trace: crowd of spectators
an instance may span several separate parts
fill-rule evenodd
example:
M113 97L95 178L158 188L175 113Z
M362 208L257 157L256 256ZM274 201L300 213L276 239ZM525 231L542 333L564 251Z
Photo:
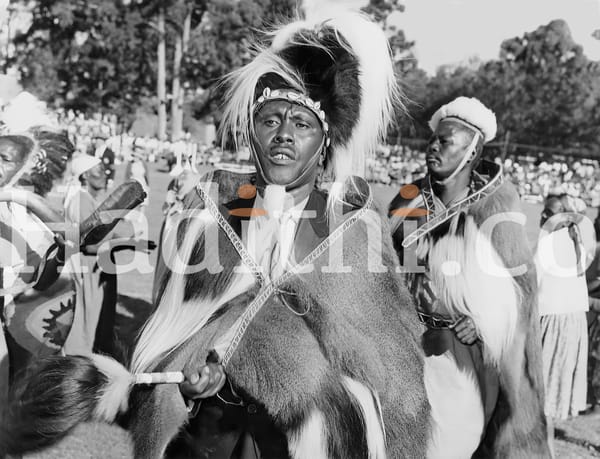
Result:
M99 156L99 151L108 148L114 152L116 163L130 160L134 155L150 163L163 161L169 171L178 164L178 159L191 160L198 164L207 164L214 165L220 162L238 160L236 155L226 153L212 143L207 145L193 139L189 133L185 134L183 138L177 141L161 140L154 136L139 136L130 131L126 131L119 123L115 115L97 114L89 116L70 110L57 112L58 123L66 128L77 152Z
M577 160L569 158L562 159L540 160L529 157L509 157L503 162L505 173L511 180L517 188L522 197L541 200L551 192L562 192L574 197L583 199L587 204L595 208L600 206L600 172L597 160Z

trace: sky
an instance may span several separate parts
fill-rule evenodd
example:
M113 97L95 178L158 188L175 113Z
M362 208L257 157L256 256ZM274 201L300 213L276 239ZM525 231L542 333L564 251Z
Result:
M575 42L583 45L584 53L591 59L600 61L600 41L591 36L595 29L600 29L600 0L404 0L406 12L396 15L393 21L405 31L407 39L415 41L415 52L420 67L432 74L440 64L451 64L467 60L469 57L477 55L483 60L497 58L503 40L519 36L549 22L554 19L564 19L568 24Z
M568 24L575 42L583 46L585 54L591 59L600 60L600 41L590 36L596 29L600 29L600 0L402 0L405 6L405 12L394 15L390 21L403 29L408 40L415 41L415 53L419 62L419 66L429 73L434 73L438 65L464 62L474 55L484 60L497 59L502 41L534 30L541 25L547 24L554 19L564 19ZM359 9L369 0L303 0L304 5L320 8L327 4Z
M415 42L415 52L420 67L433 74L439 65L464 62L474 55L485 61L497 57L503 40L519 36L549 22L554 19L564 19L570 27L574 40L583 46L585 54L591 59L600 60L600 41L590 36L596 29L600 29L600 0L401 0L405 5L405 12L396 14L391 18L391 22L396 24L405 31L407 39ZM369 0L301 0L304 6L321 9L327 4L358 9ZM6 14L7 0L0 0L0 22Z

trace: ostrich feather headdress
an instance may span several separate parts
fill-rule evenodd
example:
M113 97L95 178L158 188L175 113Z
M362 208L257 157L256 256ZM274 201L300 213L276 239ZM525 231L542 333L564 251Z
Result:
M228 86L221 129L222 140L233 139L234 143L249 144L253 134L253 116L258 104L282 95L289 91L302 95L297 102L311 109L321 121L326 137L328 170L336 181L341 182L351 175L363 173L366 160L383 137L392 118L395 106L400 100L400 93L397 85L387 39L380 27L359 13L346 11L334 13L313 14L305 19L290 23L272 32L270 46L255 46L253 61L230 74L224 82Z

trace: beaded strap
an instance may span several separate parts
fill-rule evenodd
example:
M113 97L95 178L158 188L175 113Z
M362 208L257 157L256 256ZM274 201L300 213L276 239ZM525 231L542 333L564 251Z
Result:
M197 184L197 191L204 202L206 207L217 222L219 226L225 233L239 255L244 264L252 273L257 279L261 286L266 284L266 279L262 272L262 268L249 253L242 241L235 231L222 215L213 199L209 197L208 193L204 189L201 184Z
M467 208L479 200L492 194L503 184L503 178L502 173L498 175L481 188L437 215L433 217L416 230L403 239L402 246L405 248L409 247L427 234L453 217L462 210ZM433 200L430 187L422 190L429 215L433 208Z

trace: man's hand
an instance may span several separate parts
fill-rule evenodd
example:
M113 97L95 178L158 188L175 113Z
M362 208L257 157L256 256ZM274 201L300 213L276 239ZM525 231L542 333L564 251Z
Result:
M479 338L478 332L472 319L464 315L452 328L454 332L457 337L461 342L466 345L471 345L476 342Z
M189 399L194 399L205 398L213 396L221 390L226 380L226 376L222 365L214 363L208 363L199 370L184 369L185 381L179 385L181 391L184 396Z
M65 251L67 243L62 235L58 233L54 233L54 240L57 246L57 251L55 257L58 263L62 265L65 261Z

